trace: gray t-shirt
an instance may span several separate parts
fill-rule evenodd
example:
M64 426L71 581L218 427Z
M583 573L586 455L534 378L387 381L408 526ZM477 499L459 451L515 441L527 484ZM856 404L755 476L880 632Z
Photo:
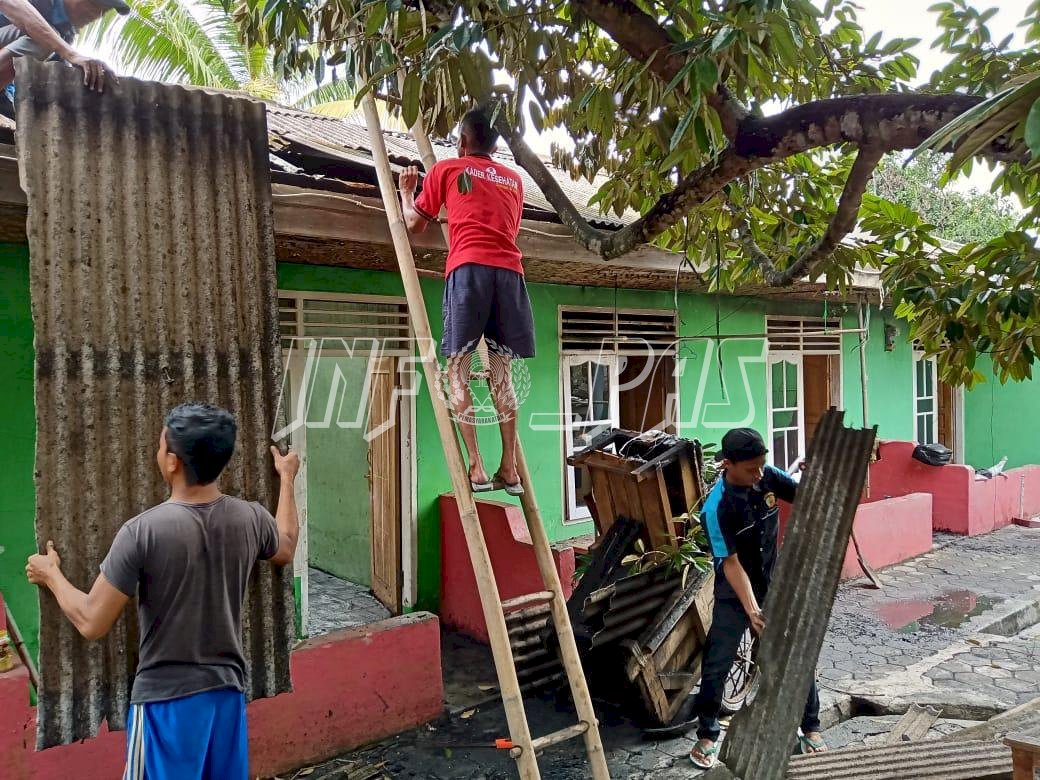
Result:
M152 508L123 524L100 568L108 582L130 597L137 595L140 636L140 656L130 702L134 703L162 701L217 688L245 689L245 666L241 636L241 613L248 580L255 561L272 557L280 546L277 525L271 514L259 504L224 495L210 503L200 505L169 501Z

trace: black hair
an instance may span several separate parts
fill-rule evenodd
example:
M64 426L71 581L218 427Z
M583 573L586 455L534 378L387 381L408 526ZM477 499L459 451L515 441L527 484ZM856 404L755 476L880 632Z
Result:
M488 114L480 108L473 108L463 116L461 123L461 129L473 146L471 151L482 154L491 154L494 150L500 135L494 128Z
M234 416L227 411L214 405L198 403L184 403L169 411L165 421L167 448L176 455L184 465L188 485L205 485L214 482L220 475L232 456L235 445L237 426Z

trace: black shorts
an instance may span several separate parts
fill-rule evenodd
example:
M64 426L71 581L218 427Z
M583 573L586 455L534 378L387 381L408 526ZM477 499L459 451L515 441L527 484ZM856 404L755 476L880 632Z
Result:
M455 269L446 279L442 307L444 329L441 344L441 353L446 356L454 356L473 352L482 336L486 338L489 350L511 358L529 358L535 355L534 325L531 307L523 275L513 270L472 263L467 263Z

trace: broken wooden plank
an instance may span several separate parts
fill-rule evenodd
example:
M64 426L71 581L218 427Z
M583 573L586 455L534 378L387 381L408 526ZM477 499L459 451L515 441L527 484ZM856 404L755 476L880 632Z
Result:
M1036 698L1028 702L991 718L987 722L958 731L940 738L943 741L957 741L980 740L999 741L1014 732L1040 734L1040 698Z
M935 740L868 747L850 747L807 756L797 756L791 759L786 775L788 780L1011 780L1011 749L998 743L980 742L947 743Z
M1005 738L1003 743L1012 749L1013 780L1033 780L1036 776L1036 770L1040 768L1040 737L1016 733Z
M929 707L922 707L914 703L900 719L884 740L884 744L896 744L921 740L927 735L931 727L939 717L941 710Z

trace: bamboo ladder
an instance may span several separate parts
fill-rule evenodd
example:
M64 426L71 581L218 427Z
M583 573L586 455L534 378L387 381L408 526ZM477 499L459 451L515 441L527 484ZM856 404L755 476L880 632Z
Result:
M437 359L429 321L387 153L374 97L370 91L362 100L376 171L404 287L412 325L420 348L420 356L461 519L490 640L511 739L515 747L511 751L522 780L540 780L537 755L543 749L582 735L594 780L610 780L590 692L582 668L556 567L536 502L530 473L519 440L516 453L518 470L525 491L522 504L545 590L505 601L500 598L465 465L451 417L441 395L435 390L439 383ZM548 602L559 641L561 656L577 712L578 724L533 739L526 715L505 623L505 613ZM427 170L435 163L432 147L419 119L412 130Z

